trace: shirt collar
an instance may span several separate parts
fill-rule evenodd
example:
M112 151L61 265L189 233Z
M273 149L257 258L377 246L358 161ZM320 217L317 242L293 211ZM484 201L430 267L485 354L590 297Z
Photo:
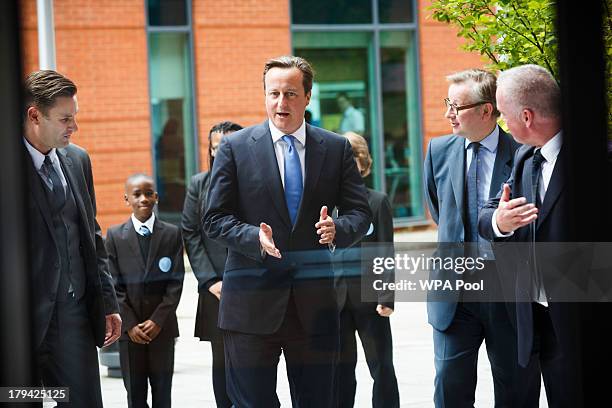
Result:
M28 140L24 136L23 140L26 147L33 161L34 165L37 170L40 170L44 162L46 156L49 156L54 166L55 166L58 160L56 149L52 148L49 153L45 155L32 146Z
M131 218L135 231L139 234L140 227L143 225L147 227L152 234L153 232L153 227L155 220L155 215L153 212L150 218L143 223L138 220L132 212Z
M305 147L306 131L306 125L304 120L300 127L296 131L291 134ZM286 134L281 131L273 124L272 120L269 120L269 126L272 137L273 143L275 143L281 138L286 135Z
M547 142L541 147L541 153L548 163L553 163L556 159L560 151L562 144L562 132L560 131L556 134Z
M480 141L481 147L485 148L492 153L495 153L497 149L499 140L499 127L497 124L490 134ZM466 150L471 142L466 138L465 141Z

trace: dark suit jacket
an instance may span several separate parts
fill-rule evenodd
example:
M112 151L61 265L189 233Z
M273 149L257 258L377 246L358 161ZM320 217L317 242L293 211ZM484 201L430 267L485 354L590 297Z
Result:
M348 247L360 240L367 230L371 220L365 187L356 167L351 147L346 139L322 129L306 125L305 180L302 199L295 226L291 224L270 132L267 121L262 124L238 131L222 140L214 162L208 203L204 219L204 229L209 237L230 248L225 268L218 326L223 329L256 334L272 334L279 328L284 318L291 293L302 325L307 333L329 333L337 330L338 316L331 264L332 254L327 245L321 245L314 224L318 222L321 206L328 206L330 216L334 207L339 208L339 217L335 219L336 231L335 241L338 247ZM259 240L259 226L262 221L271 226L275 243L282 255L282 259L262 255Z
M394 291L375 291L372 286L374 279L380 279L386 282L394 282L394 271L390 271L381 276L372 274L372 262L364 262L366 256L370 258L379 257L394 257L393 241L394 237L392 209L386 194L368 188L368 203L373 215L372 221L366 234L359 244L342 252L342 262L337 265L341 279L338 286L340 308L343 307L346 296L348 296L353 304L357 304L365 300L392 308L394 308ZM362 254L362 250L367 251Z
M431 139L424 164L424 181L426 192L425 196L432 217L438 226L438 242L443 243L464 242L466 218L465 203L465 159L466 155L465 138L452 135ZM493 169L489 193L489 197L494 197L510 174L512 167L514 153L519 146L511 137L500 128L498 147ZM432 301L427 303L429 323L438 330L446 330L454 318L457 298L452 301L438 302ZM457 274L452 270L446 278L455 279ZM459 292L455 291L457 297Z
M108 263L100 228L96 220L96 207L91 164L89 157L85 150L73 143L64 148L56 150L64 174L74 196L79 213L80 239L80 246L85 266L86 280L85 296L89 318L96 344L101 347L105 336L105 315L119 312L111 277L108 271ZM55 307L60 274L60 256L53 231L52 218L45 196L44 184L33 164L30 155L24 145L24 152L28 181L30 188L29 213L29 238L31 258L31 298L33 303L35 347L39 346L44 338Z
M495 198L490 200L480 214L479 221L479 230L481 235L497 242L495 246L498 268L501 274L514 277L516 281L516 289L517 301L516 305L519 355L519 363L524 366L529 362L533 341L533 317L528 295L531 270L529 254L524 254L528 246L505 245L506 242L532 242L533 224L517 229L510 238L495 239L492 227L492 216L499 203L500 194ZM564 242L572 240L568 227L569 207L569 195L564 185L565 177L564 173L567 163L564 144L560 151L536 223L535 242ZM539 268L544 278L544 287L548 296L550 316L558 339L563 342L573 336L570 323L577 309L571 303L554 303L557 280L573 281L579 287L584 277L559 274L558 262L539 262ZM525 197L528 202L535 202L532 193L532 160L534 148L530 146L524 146L516 152L511 176L507 182L512 190L511 198Z
M209 238L203 231L201 221L207 202L210 183L210 172L205 172L193 175L185 199L182 217L182 227L184 243L194 274L197 278L199 295L195 326L195 336L203 340L222 339L217 326L218 318L219 302L215 296L208 290L212 284L222 280L224 267L227 257L227 248Z
M114 280L123 322L121 340L128 340L127 331L143 321L150 319L162 328L159 336L177 337L179 334L177 320L175 312L179 302L182 291L184 272L183 248L180 230L174 225L161 221L156 216L151 237L149 252L146 263L142 256L137 235L131 219L120 225L114 226L108 229L106 239L106 246L109 256L109 266ZM163 264L163 257L171 262L167 266Z

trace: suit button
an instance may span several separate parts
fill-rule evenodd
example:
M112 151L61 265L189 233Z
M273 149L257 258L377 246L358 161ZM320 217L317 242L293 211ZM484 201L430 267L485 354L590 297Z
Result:
M59 268L59 263L57 262L54 263L54 268L57 268L55 269Z

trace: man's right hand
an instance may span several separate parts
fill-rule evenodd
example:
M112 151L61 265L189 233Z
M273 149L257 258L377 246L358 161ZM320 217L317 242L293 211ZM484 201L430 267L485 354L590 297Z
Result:
M496 215L495 221L499 230L503 234L508 234L520 228L529 224L537 219L537 215L538 209L533 203L527 203L526 197L521 197L510 200L510 196L511 190L509 184L504 184Z
M137 325L129 329L127 333L130 338L134 343L143 344L149 344L152 339L143 331L139 325Z
M216 296L218 300L220 300L222 288L222 281L218 281L209 287L209 292L215 296Z
M270 226L265 223L260 224L259 238L260 244L262 249L269 255L277 258L281 258L281 253L276 247L272 235L272 230Z

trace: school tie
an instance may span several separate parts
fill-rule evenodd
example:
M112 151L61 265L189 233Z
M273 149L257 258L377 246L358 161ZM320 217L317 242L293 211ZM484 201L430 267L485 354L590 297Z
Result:
M139 229L139 234L144 237L147 237L151 235L151 232L147 226L143 225L141 225Z
M52 207L55 209L61 209L64 205L66 201L66 194L64 188L49 156L45 156L45 158L41 169L43 173L47 178L48 183L52 192L51 198L52 202Z
M479 177L479 150L482 145L478 142L473 142L468 145L468 148L472 147L472 160L471 160L467 175L467 209L466 213L467 217L467 233L465 239L466 242L478 242L478 230L477 225L478 221L479 209L478 191L480 182Z
M284 190L286 202L292 224L293 226L296 220L303 190L303 183L300 159L294 145L295 137L291 135L286 135L281 138L287 145L284 157Z

